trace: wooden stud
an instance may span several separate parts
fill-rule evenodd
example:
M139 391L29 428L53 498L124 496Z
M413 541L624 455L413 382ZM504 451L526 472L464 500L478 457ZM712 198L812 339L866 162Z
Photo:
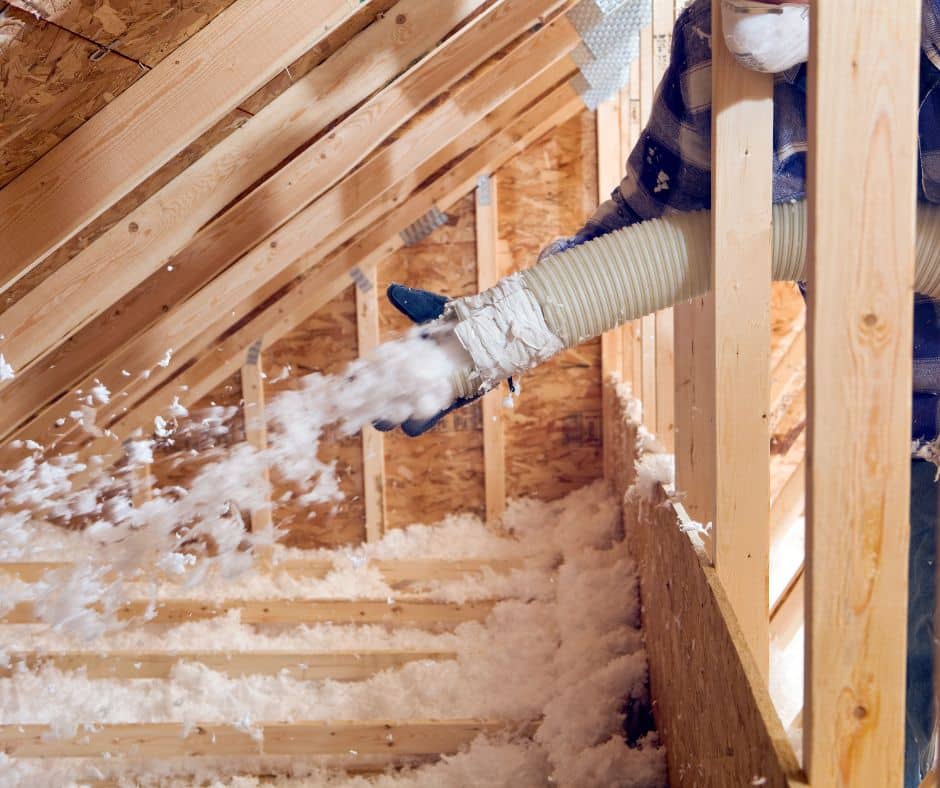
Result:
M634 60L630 67L629 101L626 145L622 145L621 152L622 165L626 168L626 163L634 148L638 143L643 127L640 96L641 86L640 65L638 60ZM628 372L634 396L638 397L642 396L643 357L642 346L642 324L641 320L634 320L630 327L630 353L631 365ZM626 335L623 342L627 342Z
M267 448L267 438L264 387L261 354L262 340L258 339L249 347L244 363L241 368L241 378L246 440L249 445L259 452L264 452ZM270 470L264 466L259 486L265 490L264 503L250 511L251 531L256 534L269 532L272 527L272 510L269 499L270 491Z
M363 484L365 507L366 541L377 541L382 538L387 520L384 434L368 424L361 431L363 462ZM357 331L358 351L360 357L368 356L380 343L378 292L375 283L377 278L375 266L365 270L359 269L363 276L356 278Z
M187 387L178 391L181 401L188 405L196 401L232 372L231 360L247 346L247 336L263 335L265 343L273 342L349 285L349 272L354 268L374 265L398 248L401 242L398 232L423 215L436 203L445 209L472 188L480 174L495 169L547 131L577 113L584 106L570 85L563 84L491 139L480 146L451 170L404 202L371 228L369 232L319 266L311 268L303 280L282 298L237 332L216 346L215 356L201 358L173 381L175 387ZM159 390L151 394L112 425L116 432L130 431L130 425L149 421L167 406L173 395L168 391ZM272 288L286 286L312 264L309 258L302 258L299 265L288 267L284 272L284 278L273 281ZM83 456L106 455L111 449L108 439L98 439L83 450ZM214 330L205 336L205 343L218 335ZM188 357L190 353L182 352L179 357Z
M534 10L515 0L503 0L516 9L502 14L494 6L425 56L422 62L386 87L238 201L231 204L244 191L331 120L343 114L400 68L402 60L424 52L453 25L450 13L430 15L411 12L425 20L419 34L406 39L411 46L394 49L375 66L367 55L394 33L368 35L354 50L366 65L357 67L349 54L307 76L300 90L291 89L219 146L220 150L194 166L193 174L176 179L81 254L61 268L0 316L5 359L20 373L107 308L122 295L141 283L169 260L182 271L220 272L342 179L398 127L416 114L430 95L449 89L464 75L524 29L534 12L563 0L541 0ZM481 0L458 0L451 13L471 14ZM155 304L178 302L179 294L153 293ZM311 101L311 95L326 95L326 101ZM183 206L168 212L167 205ZM212 218L231 203L221 216ZM364 85L356 77L366 75Z
M502 517L506 504L506 489L505 485L506 469L502 406L503 398L508 395L507 387L502 383L482 397L485 504L487 522L496 522ZM498 247L498 181L495 175L484 174L478 177L475 193L475 224L477 279L478 290L483 291L495 285L500 278Z
M122 604L117 611L119 620L143 623L176 625L188 621L205 620L227 615L230 611L238 610L243 624L266 624L295 625L324 623L363 624L381 624L391 626L452 627L467 621L484 621L496 603L488 600L469 601L461 604L433 602L418 598L414 599L405 598L390 600L255 599L222 600L217 602L189 599L168 599L157 601L154 611L149 610L150 601L136 600ZM0 618L2 624L39 624L30 602L17 604Z
M656 371L656 323L654 314L640 318L640 348L642 373L636 393L643 406L644 422L649 429L655 432L657 422ZM639 75L640 79L640 126L644 128L649 120L654 98L654 76L655 70L652 25L641 29L640 38Z
M662 445L669 451L674 450L675 408L674 403L675 391L674 331L673 309L667 308L655 313L655 364L656 370L655 393L656 400L654 430ZM653 51L653 90L657 89L669 65L672 41L672 32L675 12L673 0L653 0L652 19Z
M903 781L906 615L909 524L912 310L912 291L916 237L918 66L920 54L920 3L908 0L887 5L877 0L832 0L814 5L809 64L808 253L808 433L806 661L804 750L810 782L819 786L901 785Z
M355 0L327 0L313 4L279 0L246 0L233 5L105 107L0 192L0 293L17 279L237 106L241 99L251 94L361 7Z
M383 670L398 668L411 662L426 660L442 661L457 659L456 653L447 651L382 651L372 650L349 652L229 651L134 651L9 652L6 666L0 666L0 678L11 678L22 665L32 671L49 665L61 671L83 671L88 679L166 679L171 677L175 665L184 662L196 663L234 678L255 675L285 675L297 680L308 681L320 680L349 681L365 680Z
M52 736L50 726L38 724L0 724L0 748L11 758L66 757L100 757L107 752L111 757L160 758L208 756L255 756L259 755L304 756L348 754L351 749L362 755L436 755L456 752L479 736L504 734L514 728L526 730L530 726L483 720L383 720L379 721L324 721L281 723L259 723L253 731L230 724L208 723L187 726L180 723L120 723L83 727L73 739Z
M714 510L715 567L762 674L766 677L769 667L768 607L769 603L769 511L770 493L768 416L769 398L769 323L772 245L773 77L741 67L719 36L712 53L712 294L708 335L713 338L714 392L705 400L713 409L715 422L703 450L715 469ZM712 29L721 30L721 5L716 3L712 10Z
M614 96L599 104L596 111L596 134L598 202L601 203L609 199L610 193L619 184L622 174L620 136L620 96ZM612 480L618 463L624 460L616 456L611 433L613 422L618 412L616 403L612 400L611 389L606 384L610 377L623 380L623 331L618 327L604 333L601 338L601 374L603 383L602 410L602 440L604 475L608 481Z

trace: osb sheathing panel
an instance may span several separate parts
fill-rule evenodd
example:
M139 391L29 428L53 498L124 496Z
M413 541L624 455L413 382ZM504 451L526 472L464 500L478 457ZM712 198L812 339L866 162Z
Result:
M594 340L564 353L521 378L522 393L513 410L504 411L508 497L536 496L550 501L602 476L600 341ZM509 162L499 172L499 238L507 242L512 264L503 274L533 265L540 250L555 238L576 232L596 207L596 146L593 114L585 111Z
M387 527L400 527L416 522L431 523L454 511L483 514L485 510L481 407L474 403L447 416L434 429L417 439L408 438L399 431L388 433L385 442ZM380 317L381 339L387 340L407 330L411 323L386 301L383 290L393 281L457 297L477 292L473 196L468 196L447 212L452 221L415 246L403 248L379 266Z
M235 0L177 0L171 3L164 0L11 0L12 4L31 12L103 47L107 46L125 56L142 62L151 67L205 26L218 14L232 4Z
M0 188L145 73L136 62L116 54L92 59L98 48L95 44L56 26L39 20L15 8L7 7L0 15Z
M341 502L306 506L293 499L280 501L281 496L299 492L272 473L275 526L286 530L285 544L300 547L330 547L363 541L365 537L361 437L357 435L339 439L335 436L326 436L320 446L319 457L326 462L335 461L340 488L345 497ZM262 355L267 400L277 396L277 392L298 386L300 377L313 373L336 374L358 355L355 294L350 286Z

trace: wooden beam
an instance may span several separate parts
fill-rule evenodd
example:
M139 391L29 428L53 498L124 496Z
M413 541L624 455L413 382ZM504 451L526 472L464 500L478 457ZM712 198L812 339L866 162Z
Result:
M620 134L620 95L608 99L598 105L595 115L596 133L598 204L608 200L613 189L617 187L622 177ZM602 441L604 476L609 482L613 479L617 466L623 459L616 456L611 432L613 421L618 415L617 403L613 399L610 386L602 385ZM621 326L603 333L601 340L601 377L605 384L612 377L623 380L623 334Z
M381 624L390 626L453 627L465 621L484 621L496 603L488 600L472 601L459 604L405 598L390 600L261 599L208 601L192 599L171 599L158 601L154 611L148 611L149 600L136 600L122 604L117 611L118 620L165 625L174 625L189 621L205 620L227 615L230 611L238 610L242 624L266 624L295 625L325 623L350 624ZM0 617L0 624L34 624L42 622L35 614L31 602L19 603Z
M552 92L541 102L475 150L455 167L392 211L355 242L323 262L315 253L302 256L296 264L285 268L281 276L271 281L272 295L299 276L305 277L278 303L261 313L247 325L217 345L214 356L204 356L173 381L173 387L189 386L177 392L186 405L193 402L231 372L231 359L246 347L247 330L264 337L266 347L349 284L348 274L356 266L368 268L399 247L398 232L425 213L437 202L445 208L467 193L481 173L491 171L561 121L570 117L582 106L570 86L565 85ZM122 432L162 411L172 398L168 391L157 390L112 425L115 431ZM246 315L255 304L264 302L264 293L260 293L225 317L227 321ZM224 326L219 326L205 333L195 345L201 349L216 338ZM86 453L92 454L110 451L108 439L101 439L92 444ZM305 234L311 230L311 224L299 221L298 232ZM248 280L244 285L246 293L257 286L257 281ZM269 251L273 254L288 246L286 242ZM202 313L201 302L192 307L197 315ZM348 223L343 230L353 232L356 224ZM166 330L173 330L174 321L166 320ZM186 359L193 355L183 351L177 358ZM255 269L246 268L244 277Z
M809 64L808 251L808 437L806 661L804 750L809 778L814 785L900 785L903 781L906 614L908 568L913 277L916 237L918 66L920 51L920 3L910 0L885 5L877 0L832 0L814 5Z
M384 434L367 424L361 431L363 463L363 486L364 492L366 541L377 541L382 538L387 520ZM357 332L359 357L367 357L380 343L379 307L378 294L375 284L377 279L375 266L365 270L359 269L363 276L356 278Z
M83 671L88 679L118 679L125 680L170 678L175 665L184 662L196 663L234 678L255 675L285 675L298 680L309 681L330 679L336 681L357 681L367 679L383 670L399 668L411 662L426 660L441 661L457 659L454 651L386 650L372 650L345 652L274 651L136 651L9 652L6 666L0 666L0 678L12 678L22 666L33 671L49 666L61 671Z
M769 602L769 514L770 490L768 412L769 402L769 322L772 248L773 78L741 67L719 36L712 52L712 293L709 333L713 338L714 391L708 398L716 419L703 451L715 468L714 509L715 567L763 676L769 672L768 606ZM721 5L713 5L712 29L721 30Z
M674 451L675 413L675 403L674 317L672 307L655 313L655 354L656 376L655 388L656 404L655 433L667 451ZM653 0L652 19L653 51L653 77L654 90L658 89L660 83L668 68L670 59L675 11L673 0Z
M626 133L624 137L623 105L621 113L622 134L621 165L625 170L627 161L638 142L642 130L640 98L641 81L639 60L635 60L630 64L629 91L627 111ZM643 370L642 363L642 321L636 320L629 325L629 338L624 335L625 355L625 373L629 376L634 396L639 398L642 394L641 390ZM626 368L626 359L629 355L631 365ZM630 346L628 354L626 347L628 341ZM621 93L621 102L624 103L624 97Z
M506 469L502 406L503 399L508 393L505 384L501 384L483 396L482 401L485 500L486 520L489 524L498 521L503 515L506 504ZM501 277L498 250L498 181L495 175L484 174L478 177L475 193L475 225L477 280L478 291L482 291L494 286Z
M246 0L233 5L105 107L0 192L0 293L167 161L257 89L361 7L355 0L327 0L314 4L285 0Z
M640 345L642 374L636 393L642 404L645 424L651 431L655 432L657 423L656 368L656 323L654 314L640 318ZM640 117L641 127L645 128L649 120L654 98L654 76L655 70L652 25L641 29L640 36L639 75L640 79Z
M37 724L0 724L0 748L11 758L67 757L100 757L106 753L113 757L159 758L213 756L304 756L347 754L352 750L361 755L412 755L454 753L468 745L479 735L496 735L527 726L497 721L475 720L412 720L406 721L324 721L281 723L260 723L250 730L230 724L130 723L84 726L74 739L53 736L50 726Z
M265 410L265 400L261 353L262 341L258 340L250 346L241 369L241 380L246 440L249 445L259 452L264 452L267 448L267 436ZM262 476L260 488L264 490L264 503L252 509L250 513L251 531L257 534L272 530L272 510L269 499L270 489L270 470L265 466L262 471Z
M180 176L0 315L4 357L20 373L170 261L185 279L170 286L196 290L189 277L201 285L207 274L220 271L337 182L435 94L452 86L463 74L516 35L533 16L527 9L501 15L494 7L428 53L455 24L476 10L483 0L448 0L440 14L422 14L416 0L403 0L404 12L391 14L298 83ZM402 63L423 55L422 62L394 81L231 207L225 209L293 152L397 74ZM156 292L150 309L176 301ZM385 49L385 41L400 39L400 44ZM412 19L411 24L397 24L398 18Z

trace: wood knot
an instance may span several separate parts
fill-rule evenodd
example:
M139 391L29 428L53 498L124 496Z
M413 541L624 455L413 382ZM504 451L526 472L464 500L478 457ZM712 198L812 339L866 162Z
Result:
M405 14L401 14L397 15L395 20L396 24L401 25L405 23L407 18Z
M135 222L130 222L128 226L128 228L129 232L134 233L138 232L139 228L139 225Z
M873 327L877 324L878 320L877 315L873 313L868 313L863 316L863 320L864 324L868 327Z
M868 714L866 707L859 705L854 708L853 714L856 718L860 720L865 718Z

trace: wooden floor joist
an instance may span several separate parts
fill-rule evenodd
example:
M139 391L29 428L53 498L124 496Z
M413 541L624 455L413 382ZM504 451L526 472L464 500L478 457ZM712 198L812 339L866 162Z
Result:
M175 665L185 662L196 663L234 678L251 675L287 675L294 679L307 681L328 679L340 681L364 680L383 670L400 667L411 662L425 660L442 661L456 659L456 653L445 651L368 651L346 652L272 651L188 651L26 652L7 652L9 659L5 667L0 667L0 678L10 678L23 665L31 671L50 666L62 671L81 670L88 679L160 679L169 678Z
M62 757L99 757L103 755L148 758L257 755L307 756L358 753L363 755L382 754L412 755L454 753L480 735L495 735L510 732L531 733L533 724L514 724L498 720L447 720L299 722L287 723L260 723L250 729L229 724L207 723L187 727L179 723L137 723L94 725L70 739L51 737L50 725L0 725L0 751L13 758Z
M398 590L417 587L429 583L454 581L473 576L483 576L487 574L507 574L526 565L523 559L370 559L365 567L375 567L389 586ZM295 578L324 578L337 567L332 561L300 558L290 558L266 564L263 570L273 574L284 572ZM47 572L70 567L68 562L0 562L0 577L14 578L27 583L39 581Z
M354 13L362 4L353 0L325 0L315 3L298 3L291 0L248 0L233 5L80 127L0 192L0 291L5 289L36 263L114 203L280 71Z
M464 622L485 620L496 603L490 600L469 601L461 604L407 598L383 600L262 599L209 601L188 599L173 599L158 601L152 610L148 601L138 600L122 604L117 611L118 620L168 625L215 618L238 610L242 624L293 625L327 623L350 625L365 624L424 627L452 627ZM32 604L25 601L0 617L0 624L36 624L41 622L34 612Z

